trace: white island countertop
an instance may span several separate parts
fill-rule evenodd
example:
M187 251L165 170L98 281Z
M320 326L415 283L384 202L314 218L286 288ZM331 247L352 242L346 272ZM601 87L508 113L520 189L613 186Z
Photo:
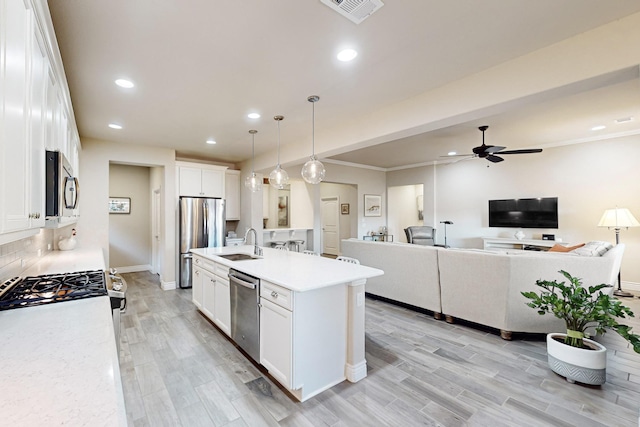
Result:
M328 258L309 255L291 251L285 251L268 248L262 248L263 256L258 259L235 261L230 261L218 255L240 253L253 254L254 247L250 245L243 246L223 247L192 249L191 252L216 262L278 285L296 292L302 292L361 280L383 275L383 271L375 268L338 261Z
M112 426L127 425L126 415L109 296L73 301L58 302L35 307L19 308L0 312L0 358L3 364L3 377L0 389L0 408L4 425L53 425ZM52 251L20 276L50 274L88 270L105 269L101 250L76 250L66 252Z

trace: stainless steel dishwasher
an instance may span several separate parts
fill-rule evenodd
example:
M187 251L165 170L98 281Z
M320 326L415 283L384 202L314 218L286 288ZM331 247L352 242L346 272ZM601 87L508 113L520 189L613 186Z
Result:
M252 358L259 363L260 361L260 350L259 291L260 280L256 278L231 268L228 275L230 284L231 314L231 337L235 343L239 346Z

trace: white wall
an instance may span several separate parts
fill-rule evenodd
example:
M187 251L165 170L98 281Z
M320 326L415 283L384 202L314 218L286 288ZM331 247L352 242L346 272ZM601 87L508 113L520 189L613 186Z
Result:
M614 231L596 227L605 209L617 206L629 208L636 217L640 219L640 171L637 160L640 156L640 135L611 140L586 143L546 149L539 154L505 156L504 162L495 165L480 159L447 165L422 167L406 171L388 172L389 185L400 185L404 179L406 184L414 184L422 178L425 184L425 206L431 191L439 237L443 235L441 220L451 220L454 224L447 228L448 244L454 247L482 247L482 236L499 236L512 237L516 229L488 228L488 199L541 197L559 197L559 229L523 229L526 238L541 238L542 233L554 234L567 242L577 243L595 240L615 241ZM627 244L621 271L623 281L640 283L640 264L634 261L640 257L640 228L621 230L621 241Z
M358 219L356 235L360 237L365 235L372 231L377 232L381 226L386 226L386 214L387 210L386 189L386 172L378 170L352 167L325 162L326 174L325 182L349 184L356 186L357 190L357 211L352 208L351 212L356 214ZM380 195L382 198L382 213L380 217L364 217L364 194ZM318 193L315 199L316 205L316 217L319 219L320 199L320 192L318 188ZM320 229L319 220L316 221L316 236L319 236Z
M393 236L394 242L407 242L404 229L410 226L420 225L424 225L424 220L419 219L417 198L424 195L423 188L424 184L409 185L387 187L388 209L388 234ZM432 221L428 221L428 225L431 225Z
M175 154L174 150L131 144L122 144L86 138L82 140L81 163L80 161L81 192L79 201L81 216L77 225L78 233L78 244L102 248L106 265L110 265L109 258L109 214L107 208L109 193L109 163L117 163L162 168L162 194L164 219L160 239L161 257L164 261L160 271L161 284L165 288L175 287L176 273L176 199Z
M120 272L142 271L151 270L151 201L150 168L145 167L115 164L111 164L109 170L109 197L126 197L131 199L131 209L130 214L109 214L109 267L116 267Z

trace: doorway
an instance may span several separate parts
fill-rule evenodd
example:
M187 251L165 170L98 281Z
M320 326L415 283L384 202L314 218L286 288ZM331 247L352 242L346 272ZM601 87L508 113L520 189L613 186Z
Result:
M161 226L161 215L162 211L161 206L161 188L158 188L153 191L152 198L152 271L155 275L160 273L161 260L160 258Z

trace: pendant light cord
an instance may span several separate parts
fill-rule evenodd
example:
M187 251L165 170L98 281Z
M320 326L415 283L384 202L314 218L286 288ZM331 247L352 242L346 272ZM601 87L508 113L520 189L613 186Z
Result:
M277 152L278 150L277 157L277 166L280 166L280 120L277 120L278 128L278 141Z
M315 158L315 102L316 101L312 102L312 157Z

